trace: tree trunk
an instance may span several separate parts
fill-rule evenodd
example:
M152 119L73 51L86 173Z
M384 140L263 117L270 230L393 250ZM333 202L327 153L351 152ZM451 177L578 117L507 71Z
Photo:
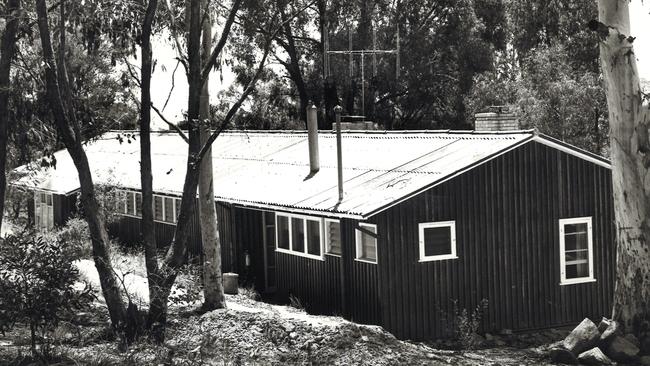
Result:
M617 238L617 271L613 311L613 317L624 325L628 331L632 331L640 318L650 315L650 252L649 248L650 232L650 145L648 129L650 121L647 107L643 106L639 80L630 35L628 0L598 0L600 24L596 27L601 37L600 48L600 57L604 76L609 113L614 202Z
M189 27L187 47L188 55L188 82L189 86L188 107L188 154L181 206L172 243L160 267L160 276L150 279L157 288L155 296L151 298L148 319L153 326L151 330L151 336L154 341L160 343L164 342L168 305L168 298L179 270L186 260L187 244L189 236L190 220L195 208L196 195L199 178L199 167L196 159L201 147L199 122L199 104L202 86L201 79L200 39L201 31L201 24L200 0L190 0L187 4L186 16Z
M47 98L58 133L66 147L77 169L80 185L80 199L84 216L88 224L91 240L93 257L99 276L101 288L107 305L113 329L121 335L125 325L125 308L122 298L121 288L111 265L108 244L109 240L100 207L96 199L93 181L86 154L83 149L78 126L70 126L71 122L66 115L58 83L57 69L53 52L47 14L46 0L36 0L36 10L44 63Z
M152 51L151 40L152 26L155 16L157 5L157 0L149 0L147 6L142 28L141 61L141 86L140 131L140 160L142 203L142 210L141 229L143 242L145 249L145 263L147 271L149 296L150 299L157 298L159 289L156 284L160 282L157 255L157 249L154 231L152 175L151 148L150 128L151 116L151 95L150 91L152 71ZM151 330L155 323L153 319L148 318L146 328Z
M288 22L283 26L283 32L287 42L282 42L283 47L289 56L289 62L283 63L294 83L298 92L300 105L299 106L299 117L307 129L306 112L308 106L309 98L307 90L301 70L299 62L299 57L291 27L291 22ZM287 4L279 0L278 4L283 22L287 21L287 17L284 10Z
M21 0L8 0L6 6L7 17L6 18L6 25L0 43L0 228L2 224L5 206L6 184L6 169L9 119L9 96L11 87L10 76L11 63L16 50L16 37L21 17Z
M221 262L221 246L218 228L218 220L215 206L213 180L212 149L209 148L201 161L199 181L199 208L203 255L203 267L204 297L203 310L207 311L226 307L223 288ZM211 117L210 112L208 80L204 80L201 92L199 113L201 144L205 143L210 135L210 123ZM212 23L207 0L202 1L203 12L207 12L202 24L202 64L208 63L212 47L211 43L212 33Z

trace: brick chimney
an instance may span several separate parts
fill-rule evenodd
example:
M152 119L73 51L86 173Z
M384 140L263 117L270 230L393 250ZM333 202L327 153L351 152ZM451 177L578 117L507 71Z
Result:
M475 113L475 131L506 131L519 130L520 126L518 117L515 112L511 112L507 106L490 106L485 112Z

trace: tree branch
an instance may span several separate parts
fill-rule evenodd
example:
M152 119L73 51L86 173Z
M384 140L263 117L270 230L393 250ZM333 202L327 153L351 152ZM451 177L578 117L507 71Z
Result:
M187 143L189 143L189 139L179 126L170 121L166 119L159 109L152 104L154 103L151 103L151 107L166 124L178 133L181 138Z
M213 50L208 61L203 66L201 73L201 86L205 83L211 70L214 66L226 43L233 23L235 20L236 15L242 3L242 0L235 0L229 14L223 29L219 40L217 44Z

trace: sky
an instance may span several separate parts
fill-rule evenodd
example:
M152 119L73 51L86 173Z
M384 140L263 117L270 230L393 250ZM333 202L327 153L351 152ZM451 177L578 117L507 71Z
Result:
M632 0L629 6L630 13L631 33L637 38L634 42L634 49L637 59L637 67L639 72L639 76L650 81L650 1L646 0Z
M187 108L187 81L181 64L174 74L173 71L177 63L175 59L176 54L170 44L166 41L167 37L163 35L159 40L153 42L153 51L154 57L157 61L157 66L152 79L152 102L161 111L168 97L169 101L163 112L166 119L172 121L178 121L183 119L183 113ZM637 59L637 65L640 78L650 81L650 0L632 0L629 6L631 29L632 35L636 37L634 48ZM212 105L217 103L217 93L221 90L225 89L233 82L234 76L226 67L223 73L222 81L218 72L212 72L209 85L211 94L210 99ZM152 113L152 129L168 129L167 125L154 113ZM174 75L174 89L170 93L172 74ZM137 64L139 61L133 59L133 63Z

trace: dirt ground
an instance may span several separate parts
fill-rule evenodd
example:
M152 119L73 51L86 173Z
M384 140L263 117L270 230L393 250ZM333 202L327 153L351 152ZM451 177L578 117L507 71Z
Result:
M172 314L165 344L158 347L143 340L124 352L120 352L115 341L109 337L101 307L96 314L84 314L73 322L61 324L51 339L54 365L216 365L232 364L365 365L429 364L434 365L531 365L550 364L544 353L545 346L516 347L506 346L464 351L442 350L423 343L400 341L380 327L359 325L337 317L307 315L304 311L285 306L272 305L255 301L243 295L227 295L228 309L219 310L200 315L178 311ZM28 330L23 326L0 337L0 365L30 365Z
M122 353L108 330L106 309L101 295L90 313L77 314L75 318L60 324L49 340L52 364L61 365L232 365L268 364L277 365L293 364L300 365L387 365L419 364L442 365L538 365L551 364L546 355L546 351L552 342L562 339L565 334L557 330L540 334L497 336L498 344L487 342L483 348L467 351L442 349L446 344L432 343L426 344L398 340L380 327L355 324L340 317L309 315L305 311L288 306L274 305L254 300L253 293L244 289L240 295L227 295L227 308L200 315L187 310L196 307L201 301L176 303L171 310L165 345L154 345L143 339ZM0 365L31 365L29 331L25 326L19 326L12 331L0 336ZM132 298L146 305L146 278L136 268L142 265L134 260L122 261L128 269L124 278ZM81 261L77 264L85 280L93 284L99 281L91 261ZM181 278L178 283L191 283L193 279Z

